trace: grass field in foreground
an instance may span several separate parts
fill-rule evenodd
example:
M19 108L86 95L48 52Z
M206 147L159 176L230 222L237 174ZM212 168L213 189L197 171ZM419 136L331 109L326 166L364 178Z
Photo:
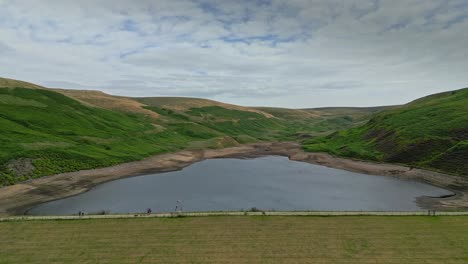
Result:
M431 217L425 216L407 217L390 217L376 216L356 217L352 216L340 217L296 217L241 216L237 217L194 217L172 218L82 220L0 222L0 263L468 263L468 217L463 216Z

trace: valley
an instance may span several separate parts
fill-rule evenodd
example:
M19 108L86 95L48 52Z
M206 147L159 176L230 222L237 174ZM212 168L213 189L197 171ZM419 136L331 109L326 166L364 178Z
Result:
M340 108L292 109L264 107L244 107L198 98L158 97L136 98L113 96L97 91L51 89L11 79L0 79L0 121L2 125L0 158L1 164L0 184L4 186L0 194L1 214L21 214L36 204L82 193L101 183L130 176L178 170L198 161L214 158L251 158L274 155L286 156L292 160L302 161L365 174L389 176L428 183L452 191L456 196L440 199L422 198L419 202L426 208L443 210L464 209L468 207L467 155L464 148L466 137L468 89L430 96L405 105L364 108ZM444 118L436 113L445 113Z

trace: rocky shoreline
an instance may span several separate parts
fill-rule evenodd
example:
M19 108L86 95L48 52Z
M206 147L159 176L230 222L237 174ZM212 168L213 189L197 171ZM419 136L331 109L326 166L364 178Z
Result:
M454 176L426 170L410 168L398 165L366 162L335 157L324 153L309 153L302 150L299 144L287 142L274 142L272 143L257 143L222 149L192 150L186 150L149 157L143 160L121 164L110 167L59 174L36 179L10 186L0 188L0 216L23 215L27 210L38 204L79 194L105 182L132 176L179 170L201 160L217 158L252 158L271 155L288 156L291 160L307 162L350 171L375 175L388 176L411 180L416 180L447 189L452 191L456 195L442 198L422 197L418 198L418 204L425 208L435 210L468 210L468 178Z

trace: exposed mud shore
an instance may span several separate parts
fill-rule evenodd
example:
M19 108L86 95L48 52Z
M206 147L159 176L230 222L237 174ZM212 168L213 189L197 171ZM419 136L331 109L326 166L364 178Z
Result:
M146 174L179 170L198 161L215 158L252 158L271 155L288 156L291 160L307 162L350 171L375 175L390 176L405 179L420 181L451 190L456 195L443 198L437 198L423 197L418 199L418 203L424 208L438 210L468 210L468 179L436 172L390 164L374 163L339 158L323 153L309 153L302 150L298 143L281 143L257 143L222 149L210 150L186 150L153 156L140 161L126 163L110 167L59 174L32 180L11 186L0 188L0 215L22 215L29 209L38 204L78 194L86 191L99 184L126 177Z

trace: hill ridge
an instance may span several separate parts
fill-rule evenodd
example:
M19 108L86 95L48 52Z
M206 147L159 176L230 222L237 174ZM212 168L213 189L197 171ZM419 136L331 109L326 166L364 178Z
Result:
M397 163L449 172L462 175L468 175L468 88L461 89L427 96L393 109L385 110L373 115L367 123L357 127L341 131L328 136L312 139L306 143L305 148L310 151L325 151L336 155L355 158Z

